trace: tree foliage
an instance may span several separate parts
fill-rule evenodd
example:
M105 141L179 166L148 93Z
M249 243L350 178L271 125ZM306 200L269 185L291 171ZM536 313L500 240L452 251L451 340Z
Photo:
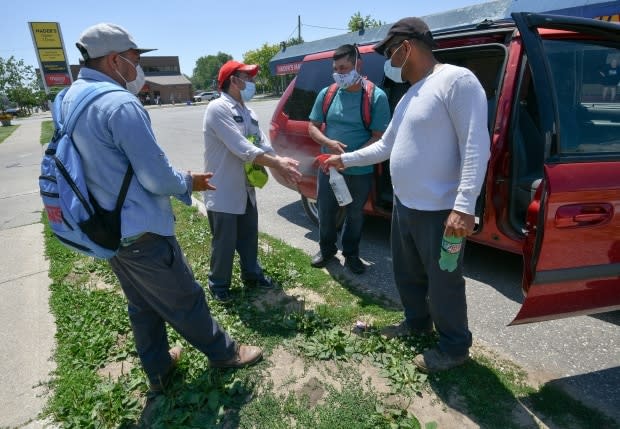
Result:
M12 56L7 59L0 57L0 111L8 107L8 102L16 103L23 111L24 108L28 109L41 104L45 98L45 94L41 90L38 83L35 72L33 67L25 64L23 60L18 60Z
M269 62L280 50L280 45L271 45L264 43L262 47L258 49L246 52L243 56L243 62L247 64L258 64L260 69L256 78L257 88L260 91L273 91L277 84L277 77L271 75L269 67Z
M232 59L232 55L223 52L219 52L215 55L209 55L200 57L196 62L196 65L193 71L193 74L190 80L196 89L202 89L206 90L213 89L217 89L217 78L220 67L227 61Z
M362 17L359 11L352 15L348 23L348 27L351 32L359 31L363 28L372 28L381 26L386 23L379 20L372 19L370 15L365 16L367 17Z

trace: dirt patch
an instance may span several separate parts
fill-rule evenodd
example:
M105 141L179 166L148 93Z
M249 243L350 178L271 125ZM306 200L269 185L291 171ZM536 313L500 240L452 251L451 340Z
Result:
M116 362L112 362L97 370L97 374L104 379L108 379L115 383L122 375L128 374L134 366L133 362L127 361L120 361Z
M258 310L265 311L271 308L276 308L289 314L294 313L302 313L306 310L310 309L314 309L319 305L325 304L324 299L320 295L313 291L299 287L284 291L279 289L267 290L259 296L255 298L253 303Z
M466 416L441 402L438 397L431 392L426 392L422 395L413 397L392 394L389 381L380 374L380 369L372 364L369 360L365 359L360 362L308 361L301 357L282 347L277 347L267 359L277 371L272 371L267 375L271 382L266 384L272 386L273 393L277 395L287 395L291 393L301 396L307 396L312 407L322 402L327 392L327 385L338 390L342 389L342 380L335 376L342 371L342 366L346 366L350 370L355 370L364 382L363 385L370 385L375 393L384 397L386 402L396 407L405 408L421 422L423 428L426 423L436 422L438 428L478 428L479 426Z

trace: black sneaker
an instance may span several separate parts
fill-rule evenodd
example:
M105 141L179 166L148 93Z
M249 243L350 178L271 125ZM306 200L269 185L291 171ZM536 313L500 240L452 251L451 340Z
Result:
M332 255L327 257L323 257L322 253L320 251L314 255L311 262L311 266L315 268L322 268L328 265L328 263L335 259L335 255Z
M214 300L222 303L226 303L232 301L232 297L229 291L227 290L223 290L217 291L209 287L209 290Z
M357 274L361 274L365 272L366 268L366 267L360 259L361 258L357 257L352 256L350 257L346 257L345 262L345 266L347 266L352 273Z
M279 285L272 278L268 276L264 276L264 277L260 279L248 280L244 281L244 286L248 288L258 288L267 290L276 288Z

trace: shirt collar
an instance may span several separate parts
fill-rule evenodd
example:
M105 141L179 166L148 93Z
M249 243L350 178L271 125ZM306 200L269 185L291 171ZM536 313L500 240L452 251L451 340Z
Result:
M120 84L109 76L103 73L93 69L85 67L82 67L79 72L78 79L82 79L100 81L104 81L112 83L121 86Z

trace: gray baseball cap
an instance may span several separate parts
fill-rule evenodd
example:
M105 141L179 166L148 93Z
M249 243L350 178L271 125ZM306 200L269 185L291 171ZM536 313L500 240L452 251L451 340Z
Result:
M85 60L102 57L111 53L118 53L133 49L137 51L141 54L147 52L155 50L156 49L149 49L139 48L130 34L123 28L117 25L108 23L100 23L86 29L81 35L76 45Z

